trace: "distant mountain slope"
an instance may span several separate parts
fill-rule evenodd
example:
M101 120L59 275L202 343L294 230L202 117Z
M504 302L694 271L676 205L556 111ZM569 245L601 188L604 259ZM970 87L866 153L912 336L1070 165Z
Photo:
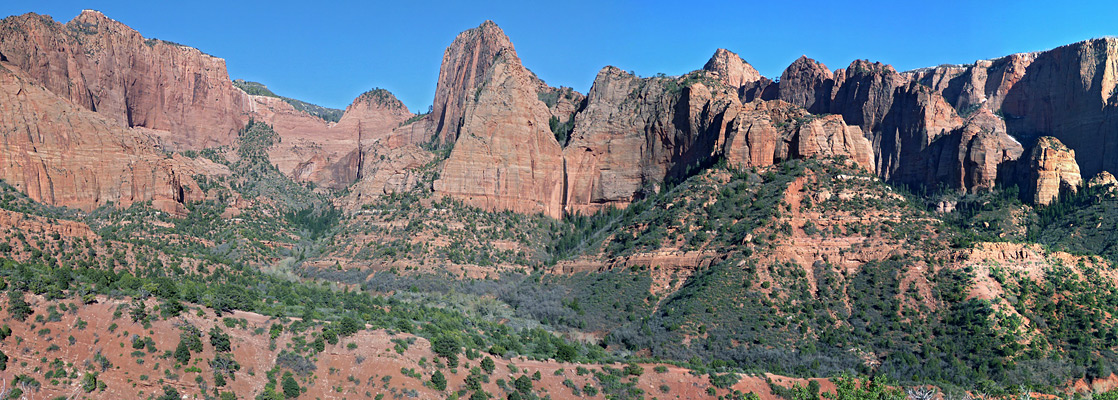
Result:
M287 97L277 95L269 89L263 83L234 79L233 85L251 95L263 96L279 98L292 105L296 110L301 111L329 122L338 122L342 117L344 110L328 108Z

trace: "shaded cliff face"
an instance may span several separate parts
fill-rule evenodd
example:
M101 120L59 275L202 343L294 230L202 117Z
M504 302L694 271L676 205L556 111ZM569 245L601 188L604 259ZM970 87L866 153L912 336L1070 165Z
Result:
M126 127L143 127L167 132L160 135L164 146L170 149L191 149L228 144L247 119L248 97L233 86L226 71L224 60L204 54L195 49L154 39L146 39L134 30L95 11L86 10L67 24L56 23L48 17L32 14L10 17L0 21L0 51L8 61L25 71L32 79L58 95L86 109L97 112Z
M848 68L829 73L824 65L802 56L784 72L779 88L781 98L817 114L840 114L849 123L859 125L872 143L874 158L874 169L879 176L892 182L915 186L932 187L940 186L969 191L991 189L997 182L1002 164L1019 159L1026 149L1009 132L1003 118L995 114L986 97L972 88L985 87L987 74L963 74L956 66L901 74L888 65L861 60L853 62ZM1016 81L1019 69L1006 67L996 79L997 83Z
M4 138L0 147L0 179L26 193L31 199L53 205L79 208L87 211L110 202L123 206L142 201L152 201L155 206L165 211L180 214L185 211L181 203L203 199L204 194L192 178L195 174L219 174L225 169L206 160L195 161L181 157L168 158L157 147L156 141L140 131L121 127L114 121L102 115L76 106L36 83L31 77L9 64L0 63L0 134Z
M548 126L551 114L546 105L540 101L530 72L522 66L514 50L510 48L497 54L475 97L467 100L461 132L433 187L436 192L462 199L469 204L491 210L510 210L523 213L541 213L554 217L562 216L563 174L562 150Z
M912 72L909 76L934 88L959 110L972 110L984 102L992 109L1004 116L1008 133L1028 144L1042 136L1053 136L1075 151L1085 176L1093 176L1103 170L1118 170L1118 90L1118 38L1105 38L1081 42L1042 52L1017 54L969 65L936 67Z

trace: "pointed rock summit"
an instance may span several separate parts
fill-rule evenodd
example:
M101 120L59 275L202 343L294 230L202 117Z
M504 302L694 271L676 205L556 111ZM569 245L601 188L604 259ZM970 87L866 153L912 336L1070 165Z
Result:
M523 213L541 213L556 218L561 217L564 182L562 150L550 127L551 110L539 97L539 81L522 64L508 39L494 23L488 21L479 27L462 33L446 51L436 101L436 111L442 105L441 129L436 138L454 143L453 149L433 187L436 192L461 199L469 204L490 210L510 210Z
M743 60L739 55L728 50L720 48L714 54L708 62L704 65L703 69L711 73L720 79L721 82L733 88L739 88L755 82L762 78L761 74L751 65Z
M487 20L478 27L465 31L458 35L444 53L435 95L431 117L433 119L432 134L441 144L453 143L458 136L463 121L466 102L477 95L477 89L488 75L496 59L497 54L503 51L510 51L515 57L515 50L512 43L502 30L493 22Z

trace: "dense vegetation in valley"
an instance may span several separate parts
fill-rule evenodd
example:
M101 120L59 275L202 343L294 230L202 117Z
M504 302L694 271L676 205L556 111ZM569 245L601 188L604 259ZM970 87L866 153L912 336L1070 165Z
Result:
M298 375L323 347L364 328L425 337L447 367L483 356L591 363L658 361L684 366L717 381L736 382L736 374L770 372L793 376L877 375L904 385L932 384L952 390L967 389L995 395L1031 390L1055 393L1070 379L1109 377L1118 358L1118 293L1113 283L1118 196L1106 187L1087 188L1041 208L1023 204L1015 187L976 194L914 194L848 167L843 160L798 160L763 169L737 170L720 163L693 171L688 178L647 194L626 208L561 218L484 211L433 194L429 184L375 199L349 215L334 205L335 193L291 181L272 165L266 151L277 138L268 125L251 121L232 146L184 154L209 159L230 169L228 176L197 176L207 200L187 204L187 215L176 218L141 202L126 208L108 206L86 213L38 204L8 185L0 185L0 208L43 225L6 226L0 236L0 285L7 293L4 310L15 320L52 319L31 311L26 299L37 295L48 301L90 303L99 298L136 299L118 311L141 323L174 319L201 305L218 317L240 309L285 321L277 329L294 334L283 369ZM1045 248L1088 257L1047 257L1045 265L1025 266L963 256L989 242L1043 244ZM616 398L642 397L622 370L603 369L593 375L598 387L573 389L600 391ZM684 268L669 261L631 261L660 253L696 255L699 264ZM282 398L288 381L278 369L261 398ZM66 222L88 225L90 235L60 234L48 228ZM216 386L233 373L227 359L206 381ZM192 341L186 339L164 357L190 358ZM792 398L819 397L800 386L776 391ZM796 255L804 248L820 248L809 262ZM509 386L511 393L530 398L536 394ZM475 386L455 393L463 396L484 391ZM946 201L955 207L948 213L934 211ZM222 338L220 331L186 337ZM50 383L51 376L26 377ZM430 385L447 386L432 375Z

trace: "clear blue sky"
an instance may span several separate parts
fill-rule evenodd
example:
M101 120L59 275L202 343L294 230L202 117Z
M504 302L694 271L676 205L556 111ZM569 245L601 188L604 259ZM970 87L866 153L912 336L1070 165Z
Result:
M1118 35L1118 1L1107 0L1075 2L1033 1L766 1L682 2L613 0L537 2L514 1L377 2L283 1L257 2L230 0L217 2L15 1L0 3L0 15L34 12L51 15L56 21L67 22L85 8L95 9L138 30L143 35L185 44L226 59L231 77L263 82L279 94L342 109L359 94L375 86L394 92L413 111L423 111L431 103L443 50L458 33L491 18L510 36L525 65L548 83L587 91L599 69L610 64L646 76L661 72L675 76L701 67L717 47L736 51L768 77L776 76L803 53L837 70L860 58L893 64L899 71L947 63L967 63L1017 52L1041 50L1095 37Z

